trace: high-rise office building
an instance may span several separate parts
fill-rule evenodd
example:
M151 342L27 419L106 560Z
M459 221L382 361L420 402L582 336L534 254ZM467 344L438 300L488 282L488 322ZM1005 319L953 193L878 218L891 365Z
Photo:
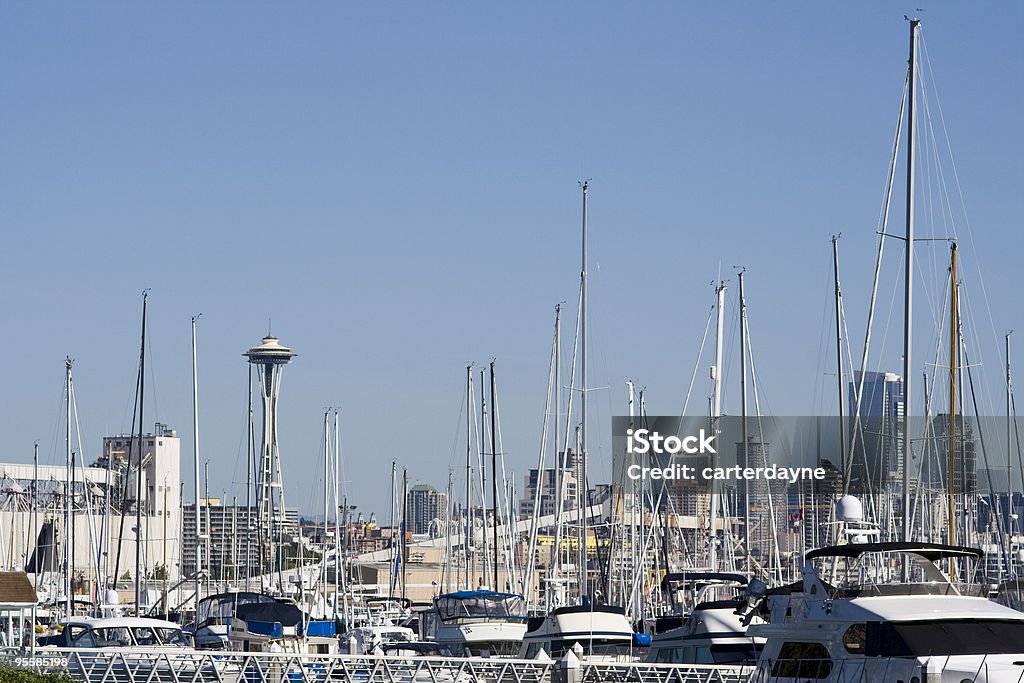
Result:
M540 470L533 468L524 477L524 492L520 502L519 516L524 519L531 517L539 494L539 516L555 515L558 505L558 471L554 468L547 468ZM561 494L562 510L576 510L578 503L577 499L578 489L578 469L582 460L574 449L570 449L568 455L563 459L564 467L561 474L562 490Z
M900 483L903 460L903 450L900 434L905 417L903 380L898 374L887 372L868 372L863 374L863 389L858 412L858 387L861 381L861 375L858 371L849 385L849 398L846 411L849 416L859 415L859 429L853 436L850 454L850 491L857 493L877 492L891 490ZM856 420L850 418L848 424L857 424Z
M414 485L408 492L406 498L408 531L414 534L430 533L432 521L445 518L447 499L446 493L439 491L432 486L424 484Z

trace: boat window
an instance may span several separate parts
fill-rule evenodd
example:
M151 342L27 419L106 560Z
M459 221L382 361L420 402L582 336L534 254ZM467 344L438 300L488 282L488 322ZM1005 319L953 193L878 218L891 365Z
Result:
M551 641L551 649L547 652L554 660L563 657L578 641L583 648L586 656L605 656L614 657L632 654L632 644L631 640L594 638L582 640L577 639L559 640Z
M995 654L1024 654L1024 620L999 620L947 619L938 621L902 622L874 622L868 624L865 654L872 656L908 657Z
M695 646L694 663L699 664L713 664L714 662L709 646Z
M513 640L504 641L498 640L496 641L477 641L466 645L466 656L501 656L514 657L518 652L520 647L520 643Z
M65 632L69 641L72 641L76 639L85 632L89 631L88 627L80 624L68 624L63 628L63 632Z
M108 627L106 628L98 628L93 630L94 636L98 647L127 647L133 645L131 637L126 627Z
M689 657L686 656L686 648L680 647L664 647L657 650L654 660L657 663L674 663L678 664L687 663L691 663L692 655Z
M94 648L97 646L95 640L91 631L87 629L79 629L76 637L75 631L72 631L70 635L72 637L71 644L74 647L89 648Z
M158 627L154 629L161 643L185 647L190 647L191 645L189 638L185 632L180 629L167 627L163 628Z
M537 655L542 647L542 643L536 642L530 644L527 648L525 655L525 659L534 659Z
M828 678L833 666L827 650L822 644L813 642L791 642L784 642L780 649L779 656L772 666L772 676L785 678L818 679Z
M843 643L846 651L855 654L864 654L867 636L867 625L864 623L858 623L850 626L845 632L843 636Z
M379 635L381 640L389 642L411 642L412 640L411 635L406 631L382 631Z
M160 644L154 631L148 627L137 627L132 630L137 644L144 646L151 646Z
M756 663L760 655L761 646L754 643L735 643L731 644L716 644L711 646L710 650L713 661L710 663L721 665L740 665L747 664L752 665Z

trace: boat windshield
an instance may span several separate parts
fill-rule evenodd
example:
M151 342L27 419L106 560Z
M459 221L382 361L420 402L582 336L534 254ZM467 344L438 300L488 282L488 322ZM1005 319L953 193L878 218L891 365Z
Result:
M404 630L382 631L377 635L381 641L393 643L397 643L412 642L412 636L408 630L402 629Z
M134 645L134 643L127 627L107 627L92 629L92 637L95 642L97 647L126 647Z
M443 621L449 621L463 619L481 619L496 620L527 619L526 604L521 596L509 594L474 592L466 592L461 594L452 594L437 598L436 603L438 614Z
M584 640L568 639L551 641L549 654L554 660L563 657L578 643L583 647L585 656L591 656L617 658L629 657L635 654L631 640L600 638L593 638Z
M986 595L987 588L983 581L977 581L979 565L972 557L945 558L934 561L909 552L876 553L872 552L853 557L822 557L814 560L815 572L824 581L833 598L879 595Z
M999 654L1024 654L1024 620L1006 620L950 619L946 620L904 622L873 622L867 624L864 651L867 656L909 657Z
M183 630L169 627L158 627L153 629L162 644L179 646L184 647L191 647L192 644L188 635Z

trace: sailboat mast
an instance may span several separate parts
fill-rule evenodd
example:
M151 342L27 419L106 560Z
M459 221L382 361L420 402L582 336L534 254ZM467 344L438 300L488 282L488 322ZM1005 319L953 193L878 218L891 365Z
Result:
M490 554L487 527L487 514L486 487L487 479L484 459L485 455L487 411L486 376L485 370L481 367L480 374L480 420L477 431L478 465L480 483L482 555L480 583L486 583L490 571L488 566Z
M844 490L849 486L847 480L850 475L850 467L847 461L845 435L844 408L844 395L842 337L842 296L839 272L838 237L834 235L832 239L834 270L834 289L836 325L836 338L837 388L839 427L840 461L843 471Z
M407 468L403 468L402 487L401 515L402 519L401 547L400 551L401 555L401 596L404 601L407 597L407 564L408 554L406 546L406 531L408 528L408 475Z
M252 398L252 366L248 365L247 369L248 373L247 431L246 516L246 538L245 542L246 574L246 591L250 590L250 584L252 572L252 555L251 551L252 529L252 503L251 498L253 490L253 473L254 467L253 459L255 455ZM198 471L198 463L196 463L196 483L197 529L199 522ZM197 533L196 551L198 555L199 542ZM257 529L257 538L262 537ZM262 558L262 551L259 556Z
M556 304L556 310L554 349L554 438L555 470L554 475L556 484L554 519L555 529L552 558L552 565L548 579L558 577L560 573L562 515L565 504L564 490L566 457L565 450L559 448L561 429L560 413L561 409L561 377L560 373L561 341L561 329L560 314L561 304ZM549 592L545 591L549 605L552 603Z
M716 303L717 313L715 362L713 370L712 422L715 433L719 431L719 419L721 415L721 385L723 354L724 330L724 297L726 288L724 282L719 282L716 288ZM712 479L711 488L709 516L710 526L709 564L712 571L717 571L717 519L719 503L718 485ZM713 461L710 466L717 467L716 455L711 455Z
M491 430L490 434L491 452L492 495L493 507L493 579L492 590L499 591L498 574L499 553L498 538L498 527L500 519L500 511L498 493L498 482L496 474L497 451L496 440L496 411L495 378L495 362L491 360L490 365Z
M747 367L746 344L746 310L744 286L744 270L741 268L738 274L739 288L739 304L740 312L739 321L741 396L741 416L742 464L744 468L750 467L749 456L749 446L747 428ZM751 572L752 559L750 553L750 483L748 479L744 479L743 492L743 510L744 534L746 550L746 571Z
M951 279L950 314L949 384L949 396L948 451L947 474L948 497L947 501L948 511L948 542L952 545L956 540L954 517L955 508L956 438L956 411L959 343L958 336L958 298L957 275L957 246L954 241L951 248L951 263L950 267Z
M1007 440L1007 503L1008 533L1012 539L1013 529L1009 528L1014 519L1013 512L1013 497L1011 473L1012 437L1012 389L1010 355L1010 332L1005 333L1005 348L1006 366L1005 370L1006 384L1006 406Z
M579 465L577 493L580 499L581 516L579 520L581 543L580 590L582 596L587 591L587 524L586 520L588 501L587 464L588 448L587 410L588 400L587 345L588 309L587 281L588 273L588 251L587 247L588 229L588 197L589 181L583 181L582 186L583 203L582 210L582 256L581 279L581 316L580 337L581 359L581 413L578 461Z
M906 541L911 540L910 487L910 472L911 448L910 429L912 402L912 384L909 380L912 366L912 317L914 222L915 151L916 58L918 32L921 20L913 19L910 23L909 67L907 97L907 129L908 133L905 256L905 292L903 370L903 396L904 414L901 432L902 450L903 536Z
M197 321L201 313L191 318L192 350L193 427L193 459L195 511L194 522L196 544L195 563L195 600L197 606L201 598L201 581L202 563L201 554L198 550L200 543L201 530L200 503L200 479L199 472L200 456L198 398L197 348Z
M334 408L334 459L333 463L334 481L334 497L333 501L334 513L334 536L335 546L334 563L335 569L334 592L334 605L333 616L337 621L338 609L338 595L342 594L343 606L343 613L348 619L348 591L342 580L342 568L344 564L340 551L342 542L342 531L340 523L339 505L341 504L340 482L342 469L341 464L340 428L340 409ZM347 546L349 535L347 511L347 496L345 507L346 513L344 537Z
M324 483L323 492L324 496L323 507L324 522L323 547L322 591L324 596L324 614L326 618L327 610L328 558L329 501L329 489L331 454L330 441L330 426L329 422L330 408L325 408L323 425L324 441ZM335 554L340 550L337 544L338 539L336 537Z
M71 485L72 476L71 467L72 458L71 447L71 430L72 410L71 406L72 386L72 369L73 361L69 356L65 358L66 377L66 409L65 432L66 460L64 508L64 555L63 559L65 602L65 616L70 619L73 614L72 609L72 588L71 575L73 567L70 562L71 548L70 544L72 520Z
M395 572L397 556L396 547L396 529L395 525L396 497L395 493L396 479L396 462L392 461L391 478L389 514L390 517L389 524L391 528L391 544L389 580L389 596L394 596L396 575L395 577Z
M141 579L142 531L142 506L143 478L142 473L144 450L144 419L143 415L144 401L146 320L148 297L148 291L144 291L141 333L139 384L139 438L138 465L136 481L137 485L136 494L136 551L135 574L135 605L134 612L136 617L140 616L142 589Z
M465 544L464 548L465 564L465 577L464 588L468 590L472 589L472 579L470 573L470 557L472 542L472 519L471 515L472 485L471 453L472 441L472 416L473 412L472 397L472 364L467 364L466 373L466 454L465 510L462 516L465 527Z
M34 552L35 558L35 583L34 587L38 590L39 584L39 578L43 573L40 568L41 556L39 545L38 508L38 456L39 448L38 441L35 441L33 451L33 478L31 490L32 492L32 516ZM109 476L106 485L105 500L109 502ZM105 515L104 523L108 524L107 519L107 515ZM107 553L109 557L109 543ZM109 513L109 503L107 509Z

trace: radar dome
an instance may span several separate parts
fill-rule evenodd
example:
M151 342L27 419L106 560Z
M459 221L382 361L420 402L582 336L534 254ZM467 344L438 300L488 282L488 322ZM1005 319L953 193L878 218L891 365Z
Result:
M852 495L845 495L836 502L836 515L838 520L845 522L858 522L863 521L863 507L861 501L856 497Z

